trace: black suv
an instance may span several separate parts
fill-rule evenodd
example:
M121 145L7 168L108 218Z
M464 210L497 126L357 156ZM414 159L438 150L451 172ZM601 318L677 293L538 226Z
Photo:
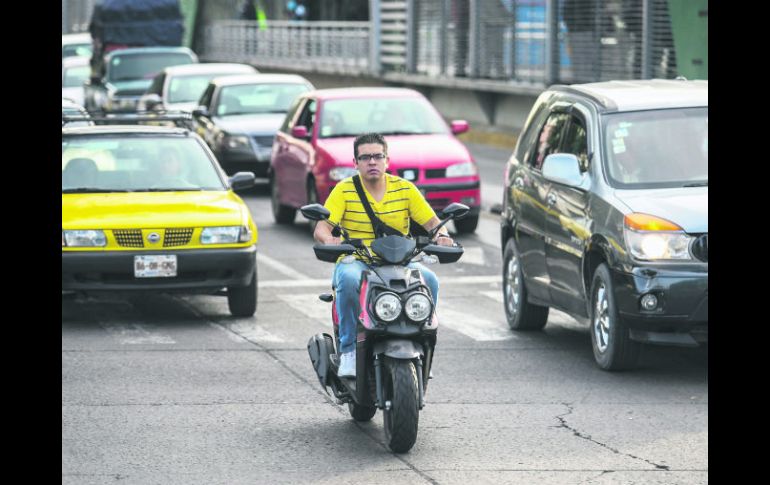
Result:
M646 81L616 81L548 88L536 101L505 171L504 205L501 230L503 253L503 289L507 321L513 330L536 330L545 327L550 306L563 311L589 326L596 363L604 370L630 369L636 366L642 343L694 346L708 341L708 81L650 80Z

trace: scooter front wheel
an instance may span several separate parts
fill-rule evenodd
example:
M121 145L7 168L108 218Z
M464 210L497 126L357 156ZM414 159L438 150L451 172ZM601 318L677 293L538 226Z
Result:
M409 361L393 360L388 365L389 374L384 385L384 398L386 402L386 407L383 411L383 415L386 443L390 450L397 453L403 453L409 451L413 446L416 440L418 428L419 410L417 374L413 362Z

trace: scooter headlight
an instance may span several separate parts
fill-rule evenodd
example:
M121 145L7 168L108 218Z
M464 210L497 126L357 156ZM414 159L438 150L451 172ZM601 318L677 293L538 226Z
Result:
M378 297L375 303L375 311L378 317L383 321L390 322L396 319L400 315L402 308L401 300L398 296L392 293L384 293Z
M431 303L429 298L422 293L415 293L406 300L405 311L410 320L418 322L427 319L431 311Z

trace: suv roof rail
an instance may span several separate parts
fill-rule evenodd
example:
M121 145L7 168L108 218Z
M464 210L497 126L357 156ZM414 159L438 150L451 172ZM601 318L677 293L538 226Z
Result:
M607 111L616 111L618 107L615 102L603 96L591 92L591 91L568 85L553 85L548 88L550 90L579 95L584 98L587 98L594 102Z
M111 114L98 116L86 115L62 115L62 127L71 122L90 121L97 125L108 125L145 124L167 126L170 122L175 126L183 128L192 129L192 114L187 112L177 111L149 111L147 112L142 112L119 114Z

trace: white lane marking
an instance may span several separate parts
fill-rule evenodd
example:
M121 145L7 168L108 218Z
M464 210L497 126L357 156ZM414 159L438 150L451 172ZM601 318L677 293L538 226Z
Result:
M486 263L484 255L483 248L477 246L475 247L468 247L464 247L464 252L459 262L466 264L471 264L484 266Z
M569 315L561 311L551 308L549 311L548 323L553 324L557 324L571 328L584 329L585 326ZM502 291L480 291L479 293L500 303L504 303Z
M246 339L228 329L226 325L212 322L208 322L208 325L213 328L214 328L223 333L227 336L227 338L234 342L239 343L244 343L248 342Z
M278 288L311 287L315 287L319 286L331 289L331 278L326 279L285 280L277 280L259 281L257 285L261 288ZM450 276L440 280L440 285L469 284L479 284L500 283L501 276L496 275L494 276Z
M458 311L451 308L447 308L446 301L440 301L437 312L439 319L439 327L445 327L465 335L476 341L493 341L510 340L520 338L514 334L503 321L493 321L478 317L474 315L467 310L463 311Z
M252 320L243 321L225 324L223 325L227 328L236 333L242 338L251 341L259 342L282 343L288 341L285 339L277 336L260 327L258 323ZM244 340L235 340L236 341L241 342ZM233 336L234 340L237 336Z
M291 308L309 317L317 320L325 325L331 325L331 307L332 303L328 303L320 300L317 293L307 293L303 294L281 294L276 296L287 303Z
M502 295L502 290L497 290L499 291L480 291L479 293L483 295L500 303L504 303L503 294Z
M169 336L165 334L157 332L154 328L137 324L131 324L112 322L99 322L99 325L103 327L109 334L118 340L121 345L158 344L175 344L176 342Z
M258 263L266 265L288 277L297 280L305 280L309 279L307 275L297 271L289 266L258 251L257 257Z

